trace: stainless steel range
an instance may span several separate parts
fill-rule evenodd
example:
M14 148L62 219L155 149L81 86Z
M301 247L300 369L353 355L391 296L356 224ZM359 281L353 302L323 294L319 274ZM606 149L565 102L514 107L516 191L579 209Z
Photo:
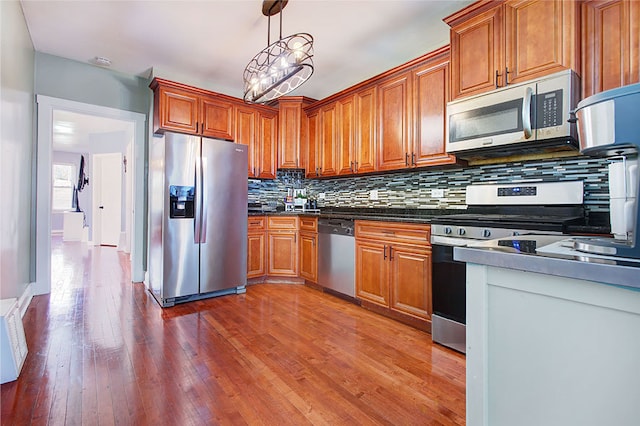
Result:
M431 240L433 255L432 301L433 305L432 328L432 340L461 352L466 352L465 344L466 302L466 264L453 260L453 246L467 246L486 240L526 234L541 234L560 235L565 234L568 225L584 222L585 216L583 202L584 190L582 180L569 182L529 182L510 184L471 185L466 188L466 202L468 207L464 214L443 215L433 219L431 226Z

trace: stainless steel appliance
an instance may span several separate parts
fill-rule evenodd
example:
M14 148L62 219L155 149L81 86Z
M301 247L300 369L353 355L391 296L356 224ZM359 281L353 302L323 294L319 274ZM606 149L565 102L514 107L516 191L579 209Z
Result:
M501 89L448 103L447 107L446 150L462 158L480 152L498 151L501 156L512 152L525 153L528 148L539 150L546 147L577 147L575 126L567 121L578 99L579 85L578 77L572 71L568 70L528 82L511 85Z
M149 216L149 289L162 307L167 307L182 302L226 294L245 292L247 263L247 146L223 141L167 132L163 137L154 137L150 149L149 174L150 211Z
M354 221L350 219L333 219L319 218L318 223L318 284L330 291L355 298L355 250Z
M638 209L638 199L640 195L640 175L638 165L638 154L640 150L640 134L638 128L640 101L640 83L599 93L580 102L576 111L579 133L580 150L585 154L610 158L609 171L610 221L613 238L599 238L583 239L575 241L575 249L583 252L640 259L640 242L638 238L638 227L640 223L640 209Z
M468 208L466 213L437 216L433 219L431 227L432 261L432 340L461 352L465 352L466 294L466 264L453 260L453 249L457 246L470 246L487 240L531 233L551 235L561 235L566 232L567 226L584 220L583 196L583 181L569 182L539 182L508 184L471 185L466 188L466 201Z

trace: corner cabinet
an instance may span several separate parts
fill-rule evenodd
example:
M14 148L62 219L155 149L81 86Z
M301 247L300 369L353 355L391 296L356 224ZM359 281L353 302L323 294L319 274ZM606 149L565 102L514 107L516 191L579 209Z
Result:
M277 113L274 111L264 110L254 107L246 105L235 106L235 119L236 127L235 131L236 139L236 143L244 144L248 146L248 174L249 178L275 179L276 172L275 167L275 163L277 136Z
M599 92L635 83L640 82L640 3L636 0L610 0L608 1L586 1L582 3L582 40L584 53L582 59L582 76L583 98Z
M367 307L382 313L386 312L398 319L426 323L430 322L432 310L431 297L431 265L430 226L426 225L369 221L356 221L355 235L356 239L356 297Z
M452 95L453 99L484 92L566 69L573 69L579 72L580 44L579 30L580 6L579 1L547 0L516 0L498 1L482 0L446 18L445 22L451 26L451 74Z
M216 96L206 91L166 80L155 78L149 87L154 91L154 133L158 134L167 131L172 131L234 141L234 129L233 102L224 95Z
M301 140L306 140L307 136L306 122L302 108L310 104L314 100L303 97L281 97L278 102L279 108L279 131L277 168L302 168L303 164L301 160Z

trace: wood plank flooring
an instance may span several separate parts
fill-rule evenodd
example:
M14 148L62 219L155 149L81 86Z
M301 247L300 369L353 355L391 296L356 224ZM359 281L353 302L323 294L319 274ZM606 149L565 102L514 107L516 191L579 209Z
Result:
M88 247L80 243L63 243L55 237L52 243L52 294L34 297L24 319L29 352L19 380L1 385L1 425L213 425L309 425L438 425L465 424L465 356L431 343L430 335L305 286L265 284L249 286L245 295L226 296L161 309L141 283L131 284L126 256L109 247Z

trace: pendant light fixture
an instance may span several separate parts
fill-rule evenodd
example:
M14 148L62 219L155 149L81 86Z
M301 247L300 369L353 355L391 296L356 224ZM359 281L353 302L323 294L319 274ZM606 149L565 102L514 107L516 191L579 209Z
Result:
M280 97L294 90L306 81L313 74L313 37L307 33L298 33L282 38L282 10L289 0L263 0L262 13L268 17L268 29L267 46L252 59L246 67L243 75L244 83L244 101L254 103L265 103ZM270 43L270 17L280 12L280 35L278 41Z

